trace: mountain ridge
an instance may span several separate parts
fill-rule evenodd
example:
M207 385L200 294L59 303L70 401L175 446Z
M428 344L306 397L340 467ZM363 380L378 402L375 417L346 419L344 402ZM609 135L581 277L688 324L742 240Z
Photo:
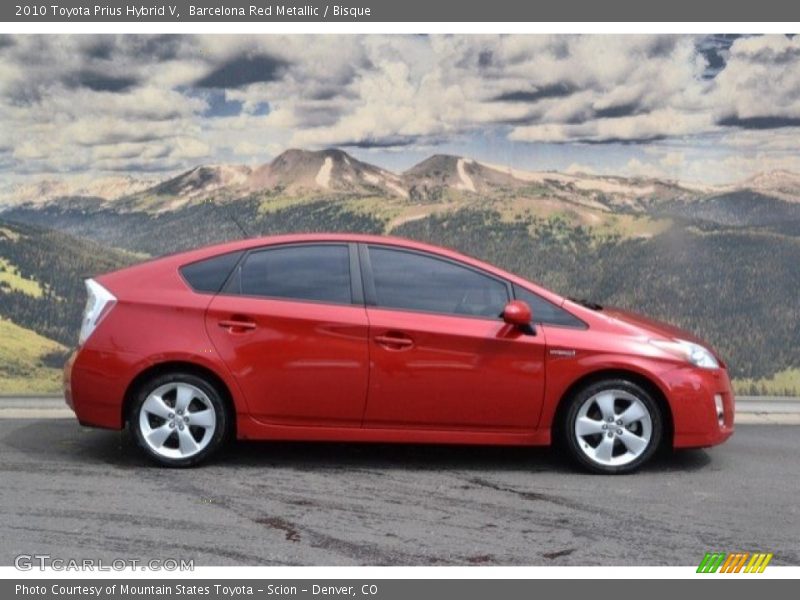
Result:
M90 179L85 176L59 180L44 179L16 186L0 197L0 208L22 205L56 205L66 199L91 198L103 205L115 206L121 210L151 210L157 212L173 210L192 203L261 194L279 194L296 197L318 194L337 195L382 196L419 201L439 200L451 194L478 196L505 192L550 195L570 198L586 205L601 208L611 202L623 208L645 212L650 205L668 201L698 201L726 193L749 190L787 202L800 203L800 174L785 170L767 171L726 186L700 186L669 179L615 176L553 171L523 170L451 154L434 154L399 173L360 160L341 149L308 150L289 148L266 163L252 166L244 164L199 164L185 171L163 177L123 175Z

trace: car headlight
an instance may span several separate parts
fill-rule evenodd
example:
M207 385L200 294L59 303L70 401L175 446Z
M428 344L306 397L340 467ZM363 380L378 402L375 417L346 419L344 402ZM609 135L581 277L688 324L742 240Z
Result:
M719 363L713 354L706 348L698 344L684 340L678 339L673 340L650 340L650 343L677 356L698 367L712 369L719 368Z

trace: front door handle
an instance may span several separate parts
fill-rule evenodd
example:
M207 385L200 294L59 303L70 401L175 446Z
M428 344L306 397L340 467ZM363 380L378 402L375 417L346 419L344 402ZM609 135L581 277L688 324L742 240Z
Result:
M218 322L218 325L223 328L234 330L235 329L252 330L256 329L257 326L255 322L247 320L240 320L232 319L230 320L222 320Z
M375 342L391 350L399 350L411 348L414 344L411 338L405 336L389 335L379 335L374 338Z

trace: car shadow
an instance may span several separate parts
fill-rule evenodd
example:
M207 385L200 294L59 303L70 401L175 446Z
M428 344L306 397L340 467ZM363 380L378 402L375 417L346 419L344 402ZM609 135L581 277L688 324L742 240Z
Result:
M258 442L248 441L231 444L214 462L218 464L232 464L244 467L271 466L316 469L343 468L347 469L358 468L417 470L421 471L442 469L451 470L553 472L583 474L587 472L574 465L570 459L556 448L470 445L351 443L302 442ZM643 468L642 472L670 472L693 471L704 468L712 460L708 453L702 450L661 451Z
M564 454L553 448L535 447L417 444L242 441L230 443L206 464L242 468L297 468L313 470L352 469L394 469L427 471L434 470L509 471L583 473ZM101 463L121 468L142 468L154 465L137 446L133 436L126 431L111 431L82 427L70 419L32 421L3 437L3 442L30 457L40 456L43 460L57 458L78 464ZM703 449L659 453L643 468L642 472L687 472L705 468L713 459Z
M439 470L513 471L523 469L530 471L570 470L570 466L563 461L548 447L517 447L423 444L296 442L249 442L232 443L216 462L220 464L235 464L241 466L255 466L264 465L310 469L353 468L389 470L393 469L426 471Z

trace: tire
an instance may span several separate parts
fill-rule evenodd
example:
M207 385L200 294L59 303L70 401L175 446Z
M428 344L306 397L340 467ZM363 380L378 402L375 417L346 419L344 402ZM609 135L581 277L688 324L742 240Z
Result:
M578 465L591 472L603 474L620 474L633 472L650 460L661 444L664 419L659 405L644 388L628 380L615 378L596 382L577 391L570 400L562 424L562 436L568 452Z
M156 376L137 388L129 413L129 426L138 444L150 458L162 466L171 467L189 467L204 461L220 448L226 440L231 418L227 406L219 389L203 377L187 372L174 372Z

